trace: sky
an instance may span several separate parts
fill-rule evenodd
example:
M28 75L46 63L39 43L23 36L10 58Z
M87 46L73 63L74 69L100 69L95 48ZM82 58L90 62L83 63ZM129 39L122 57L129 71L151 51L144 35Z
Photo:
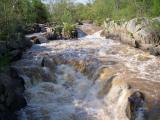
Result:
M84 3L84 4L89 2L89 0L75 0L76 2ZM44 3L48 3L50 0L42 0ZM51 1L53 1L51 0Z
M86 3L89 1L87 0L76 0L77 2Z

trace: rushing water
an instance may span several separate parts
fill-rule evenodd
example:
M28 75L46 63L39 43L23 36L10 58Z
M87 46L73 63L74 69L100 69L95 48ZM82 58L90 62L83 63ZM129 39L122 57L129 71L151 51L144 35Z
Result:
M159 59L140 50L121 44L117 41L100 37L100 32L95 33L95 34L81 38L77 40L66 40L54 41L34 46L24 54L23 59L14 64L18 70L20 75L25 81L25 85L26 89L24 94L27 101L28 105L18 113L20 120L129 120L126 110L128 105L128 98L132 93L134 91L141 90L149 96L148 99L155 103L154 105L158 104L159 92L158 94L159 88L158 86L160 81L160 69L159 71L160 64ZM139 107L135 120L143 120L144 118L143 110ZM134 88L130 88L129 84L133 85ZM155 120L159 120L158 116ZM147 87L151 87L148 90Z

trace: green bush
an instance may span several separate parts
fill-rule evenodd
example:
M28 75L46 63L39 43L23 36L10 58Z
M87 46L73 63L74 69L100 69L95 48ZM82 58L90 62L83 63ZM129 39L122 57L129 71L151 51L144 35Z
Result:
M77 27L73 24L67 23L63 23L63 36L66 38L71 38L72 37L72 33L76 28Z
M6 0L1 0L0 3L0 17L1 15L0 24L0 40L8 40L12 37L14 36L16 40L19 36L19 33L23 33L24 32L23 27L24 26L28 24L32 24L36 22L40 23L42 22L46 22L48 19L48 12L45 6L46 5L42 3L41 0Z

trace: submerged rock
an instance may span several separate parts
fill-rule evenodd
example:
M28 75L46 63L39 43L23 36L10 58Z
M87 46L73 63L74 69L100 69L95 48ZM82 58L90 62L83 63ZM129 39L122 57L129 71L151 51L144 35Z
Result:
M135 92L128 98L129 104L128 108L129 106L129 111L127 111L131 113L128 113L129 115L130 120L144 120L145 118L145 114L144 107L145 99L144 94L138 91L136 92Z

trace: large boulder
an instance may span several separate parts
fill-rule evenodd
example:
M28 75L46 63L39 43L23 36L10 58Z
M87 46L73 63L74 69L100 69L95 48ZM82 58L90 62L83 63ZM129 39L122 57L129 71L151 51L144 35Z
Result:
M25 47L22 47L26 49L32 47L32 43L30 39L25 37L23 41L23 46Z
M22 47L21 41L13 40L9 40L11 41L7 41L7 47L11 52L11 50L15 50L18 49Z
M3 120L17 120L15 113L17 111L26 106L26 102L24 97L23 96L24 86L24 82L17 76L15 71L10 69L5 72L1 72L0 75L1 76L0 79L0 119Z
M145 97L144 94L138 91L134 92L128 99L129 105L128 103L129 111L127 111L128 114L126 115L130 118L128 119L134 120L138 120L136 119L142 118L143 119L145 115L144 108L145 101Z
M17 50L13 50L8 53L9 57L10 57L10 61L16 61L20 59L22 55L23 51L18 49Z
M24 50L31 47L32 45L32 41L31 43L30 39L23 37L19 39L18 38L16 39L13 38L7 41L6 44L8 50L10 50L10 51L19 49Z
M129 21L128 20L127 28L126 26L127 31L133 34L140 30L144 27L145 27L150 24L150 21L148 19L144 18L136 18L134 19L133 19Z
M37 38L40 42L41 43L47 43L48 41L46 37L42 36L37 36Z
M35 44L47 43L48 42L47 38L41 35L37 35L39 36L33 36L31 37L31 41Z
M103 35L104 35L108 38L117 39L126 44L128 44L134 47L149 51L150 53L155 55L159 55L159 48L156 48L157 45L160 45L160 27L158 27L160 24L160 20L159 18L151 19L146 18L142 17L143 18L137 18L127 21L122 21L124 20L119 21L115 21L108 19L104 22L104 25L105 29L102 34ZM147 46L146 45L150 44L153 46L148 48L147 47Z

